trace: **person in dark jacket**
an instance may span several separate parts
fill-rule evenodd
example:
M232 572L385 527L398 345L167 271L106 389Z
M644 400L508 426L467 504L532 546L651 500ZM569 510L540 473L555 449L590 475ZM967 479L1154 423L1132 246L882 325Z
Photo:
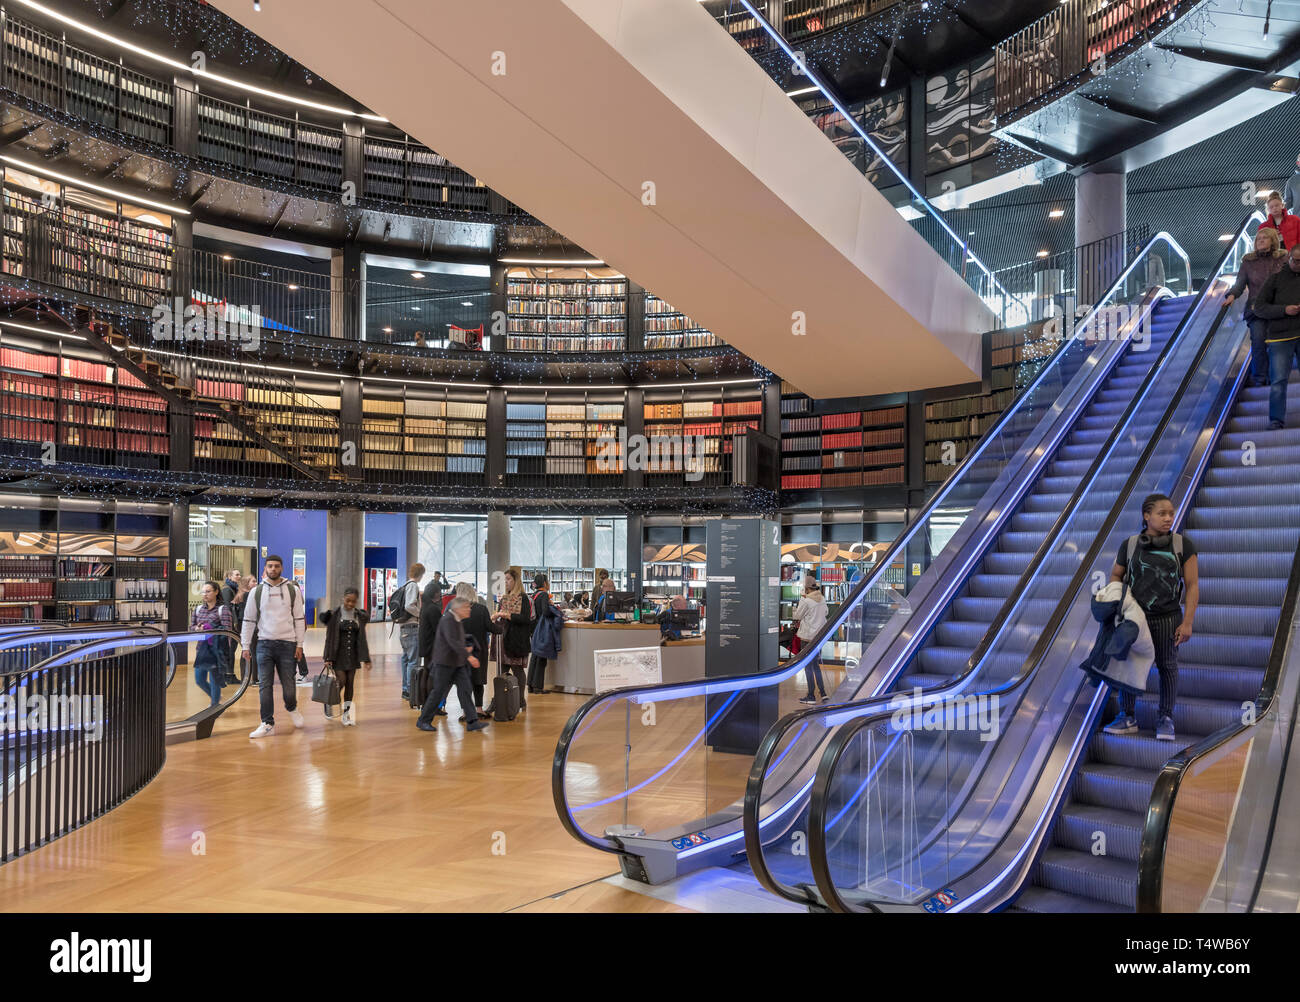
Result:
M358 608L359 593L357 588L351 587L344 590L342 604L335 609L322 612L319 618L326 630L323 652L324 668L332 668L339 682L343 703L341 723L345 726L355 726L354 682L356 671L362 668L369 670L372 664L365 631L370 617L364 609Z
M471 666L471 678L474 706L479 716L484 716L482 701L487 680L488 636L492 631L491 615L486 605L480 602L474 586L468 582L461 582L454 587L454 595L470 601L470 610L463 624L465 635L478 661L478 666ZM463 715L459 722L466 722Z
M1269 384L1269 356L1266 342L1268 321L1256 315L1253 310L1254 301L1267 280L1285 265L1287 255L1281 246L1278 230L1261 226L1255 236L1255 250L1243 257L1236 283L1225 298L1225 304L1230 305L1245 292L1249 291L1244 310L1244 317L1251 334L1251 383L1256 386L1264 386Z
M492 616L493 632L502 633L501 654L501 670L511 672L519 683L520 711L526 710L525 690L526 686L526 668L531 655L531 643L532 629L531 606L523 589L521 568L513 564L503 573L505 591L498 600L498 611ZM490 714L495 708L494 700L484 713Z
M444 614L440 586L436 579L425 586L421 600L421 610L418 622L418 635L417 648L418 656L428 673L431 685L434 674L433 656L435 641L440 622ZM440 704L437 708L437 715L446 716L445 710Z
M460 597L453 597L439 623L432 655L435 678L416 725L418 729L432 732L436 730L431 720L454 684L467 721L467 731L479 731L488 727L488 721L479 719L473 706L469 668L478 666L480 662L467 642L462 623L469 614L470 603Z
M1266 336L1269 358L1271 384L1269 414L1271 429L1279 429L1285 426L1288 383L1293 360L1300 358L1300 245L1288 251L1287 265L1268 279L1256 297L1253 308L1256 315L1269 321Z
M539 572L534 577L533 583L536 590L531 599L534 627L533 637L530 642L531 656L527 678L527 691L531 694L545 694L545 673L548 661L557 655L559 651L539 647L537 630L540 624L556 615L562 623L562 615L552 609L549 590L549 581L546 575Z

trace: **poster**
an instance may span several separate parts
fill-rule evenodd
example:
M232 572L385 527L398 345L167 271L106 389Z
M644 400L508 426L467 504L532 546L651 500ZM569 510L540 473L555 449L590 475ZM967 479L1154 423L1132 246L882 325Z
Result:
M292 556L292 576L294 581L300 589L300 594L305 595L306 557L306 550L301 548L294 548Z
M599 693L622 687L654 685L662 682L661 646L643 648L598 650L594 652L595 668L595 692Z

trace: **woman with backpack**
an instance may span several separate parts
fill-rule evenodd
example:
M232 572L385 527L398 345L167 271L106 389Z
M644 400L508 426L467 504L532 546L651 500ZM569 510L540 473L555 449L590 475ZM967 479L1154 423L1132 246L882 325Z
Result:
M492 617L492 632L502 634L500 671L512 673L519 684L521 712L525 709L526 666L531 655L532 622L531 607L523 590L521 569L517 566L511 566L504 573L505 592L498 601L498 610ZM485 712L490 715L496 706L494 699Z
M194 665L196 685L209 696L211 706L216 706L220 703L222 687L227 673L226 656L228 645L226 639L214 635L197 642ZM191 631L233 631L233 622L229 607L222 602L221 588L215 581L208 581L201 587L201 601L192 614Z
M342 700L342 713L341 722L343 726L355 726L354 683L356 673L360 668L371 669L371 659L365 630L369 620L368 612L358 607L359 591L354 587L349 587L344 590L341 606L321 613L320 620L326 627L323 655L324 669L332 669L339 683Z
M1199 596L1197 549L1186 536L1171 532L1176 513L1171 499L1163 494L1153 494L1145 498L1141 506L1143 531L1122 543L1111 573L1110 581L1125 583L1128 591L1144 612L1154 647L1155 662L1159 673L1160 698L1155 731L1157 740L1174 741L1176 736L1173 718L1177 685L1177 647L1191 638ZM1103 730L1111 735L1133 735L1138 733L1135 693L1120 693L1120 713ZM1185 611L1180 605L1180 599L1185 599Z

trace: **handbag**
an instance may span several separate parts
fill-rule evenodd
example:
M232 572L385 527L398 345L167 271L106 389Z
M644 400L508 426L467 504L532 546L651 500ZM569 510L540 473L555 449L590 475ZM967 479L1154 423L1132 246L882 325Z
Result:
M325 668L313 680L311 700L326 705L328 715L328 708L341 702L340 686L332 668Z

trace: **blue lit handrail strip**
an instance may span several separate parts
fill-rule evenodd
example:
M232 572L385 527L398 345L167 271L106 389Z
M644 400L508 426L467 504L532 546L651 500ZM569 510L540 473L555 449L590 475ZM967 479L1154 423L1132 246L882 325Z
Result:
M1227 339L1215 340L1227 309L1220 309L1198 347L1196 354L1128 478L1107 515L1101 531L1097 533L1086 556L1081 560L1070 582L1020 671L1012 678L985 691L981 695L1004 694L1023 688L1036 674L1095 563L1115 528L1131 507L1131 498L1164 434L1170 427L1186 393L1213 344L1228 344ZM825 751L813 789L809 839L811 860L819 891L825 901L837 910L876 910L874 904L847 901L836 886L828 864L826 835L834 820L827 817L831 802L829 793L844 753L860 732L889 720L897 710L896 705L887 711L857 717L839 730ZM951 685L923 692L922 702L929 705L951 693ZM1225 413L1232 394L1221 387L1218 407ZM869 776L849 802L856 799L870 780ZM1231 248L1215 275L1221 275ZM1253 216L1242 228L1242 233L1253 220ZM1206 291L1217 283L1212 281L1206 285ZM845 812L842 808L835 817L840 818Z
M573 818L565 789L565 768L569 750L577 735L588 726L593 714L602 712L616 701L646 703L741 691L773 684L789 678L804 669L820 646L847 621L857 600L883 581L891 563L898 558L934 512L941 508L969 472L973 470L999 435L1016 421L1027 402L1060 365L1064 351L1057 351L1016 401L999 418L945 482L911 525L887 550L876 568L858 581L835 616L831 617L819 637L810 643L807 652L766 673L715 678L688 683L625 688L595 696L572 716L558 742L552 773L553 798L562 821L575 837L598 848L618 852L618 847L607 838L589 837ZM1140 261L1160 245L1187 262L1186 254L1166 233L1151 238L1100 301L1104 305L1121 292ZM1084 328L1096 319L1101 304L1082 320ZM1049 409L1051 419L1060 415ZM665 754L665 759L675 759L674 754ZM606 803L608 798L600 797L597 802Z

